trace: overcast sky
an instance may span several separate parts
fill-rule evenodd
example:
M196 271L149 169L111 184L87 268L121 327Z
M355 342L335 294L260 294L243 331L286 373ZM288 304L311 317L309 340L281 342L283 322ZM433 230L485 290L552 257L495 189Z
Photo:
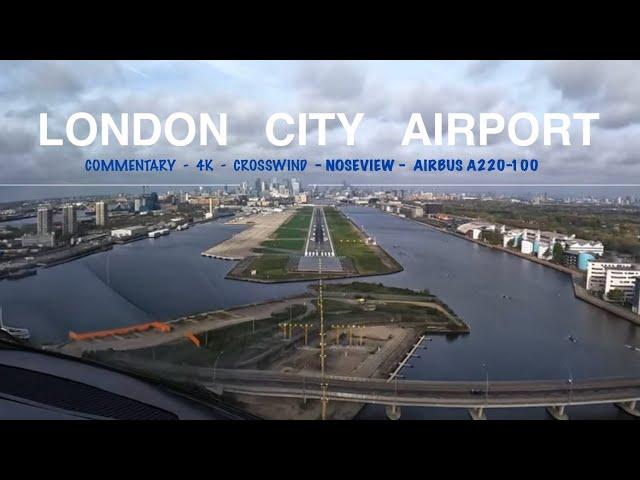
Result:
M206 175L181 170L169 176L84 173L85 158L176 158L179 163L206 158L228 161L238 158L305 158L312 162L330 158L393 158L410 163L417 158L537 158L541 164L537 174L414 174L409 170L388 175L374 174L341 175L313 172L297 175L305 183L432 183L640 183L637 152L640 146L640 62L616 61L297 61L0 61L0 183L237 183L257 177L229 171ZM487 147L423 147L416 144L402 148L401 141L410 113L421 112L427 120L436 112L497 112L507 116L519 111L542 112L599 112L601 119L593 123L590 147L541 146L542 140L531 147L515 147L503 135ZM78 110L92 113L151 112L163 117L174 111L228 113L228 147L171 147L164 141L153 147L39 147L39 112L49 112L52 135L61 134L67 117ZM342 129L330 130L326 147L272 147L265 138L264 126L268 116L276 112L328 112L365 113L354 147L345 147ZM6 188L0 194L1 198L7 198Z

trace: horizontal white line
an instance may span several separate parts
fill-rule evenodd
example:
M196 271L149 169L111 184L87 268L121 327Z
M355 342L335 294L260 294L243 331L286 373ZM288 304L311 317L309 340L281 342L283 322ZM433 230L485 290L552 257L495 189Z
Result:
M640 187L640 184L586 184L582 183L570 184L472 184L467 183L463 184L346 184L308 184L312 187L319 186L332 186L339 187L343 186L350 187L436 187Z
M556 183L524 184L472 184L468 183L460 184L354 184L326 184L307 184L311 187L340 187L344 186L359 187L461 187L640 187L640 184L616 184L594 183L587 184L583 183L563 184ZM211 184L207 183L189 184L168 183L160 184L144 183L146 184L136 184L126 183L122 184L84 183L57 183L53 184L31 183L0 183L0 187L144 187L210 187L214 186L219 187L238 187L242 184L226 183L221 183Z
M29 183L25 184L9 183L2 183L0 187L190 187L227 186L240 186L240 184L178 184L174 183L160 184L153 184L149 183L141 184L132 184L128 183L122 184L105 184L97 183L99 184L73 183L49 184Z

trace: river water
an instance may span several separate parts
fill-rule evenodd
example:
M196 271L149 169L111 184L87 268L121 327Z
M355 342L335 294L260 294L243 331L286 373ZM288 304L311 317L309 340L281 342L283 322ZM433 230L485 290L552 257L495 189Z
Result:
M429 290L436 294L470 325L470 335L454 337L434 336L402 372L409 379L449 379L504 380L637 375L640 371L640 353L625 348L625 344L640 345L640 328L575 298L569 276L507 253L495 251L437 231L411 221L362 207L346 207L345 212L405 267L404 272L370 279L390 285ZM40 269L37 276L0 283L0 299L6 324L29 328L35 340L41 342L58 342L66 339L69 331L86 331L127 325L275 298L305 291L305 283L266 285L223 279L232 263L201 257L199 253L245 227L213 222L153 240L142 240L49 269ZM573 418L630 418L612 406L570 407L568 413ZM402 418L468 418L465 410L449 409L403 408ZM544 409L488 410L489 419L510 418L549 419ZM361 411L360 418L384 418L382 407L370 406ZM568 340L569 334L578 339L575 343Z

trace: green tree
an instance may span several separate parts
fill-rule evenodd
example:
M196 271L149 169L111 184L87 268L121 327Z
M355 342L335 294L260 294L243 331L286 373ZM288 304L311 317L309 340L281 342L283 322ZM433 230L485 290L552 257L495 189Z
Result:
M560 243L555 242L553 246L552 255L554 261L560 262L562 260L563 252L564 254L564 249L561 243Z
M624 293L622 290L618 289L613 289L608 292L607 297L608 300L615 303L623 303L624 301Z
M484 241L490 244L497 245L501 245L503 240L503 236L501 233L489 230L486 230L482 232L482 236Z

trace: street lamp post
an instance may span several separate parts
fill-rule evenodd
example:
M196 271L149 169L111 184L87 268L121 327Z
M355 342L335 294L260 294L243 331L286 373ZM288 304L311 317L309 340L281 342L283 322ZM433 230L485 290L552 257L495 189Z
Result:
M485 404L488 405L488 400L489 382L489 378L488 369L486 363L483 363L483 367L485 370Z
M217 379L216 378L216 370L217 364L220 358L224 352L222 349L216 358L216 361L214 362L213 371L213 380Z
M303 401L306 406L307 401L306 394L306 365L305 363L305 367L302 380L303 384L302 383L303 391Z

